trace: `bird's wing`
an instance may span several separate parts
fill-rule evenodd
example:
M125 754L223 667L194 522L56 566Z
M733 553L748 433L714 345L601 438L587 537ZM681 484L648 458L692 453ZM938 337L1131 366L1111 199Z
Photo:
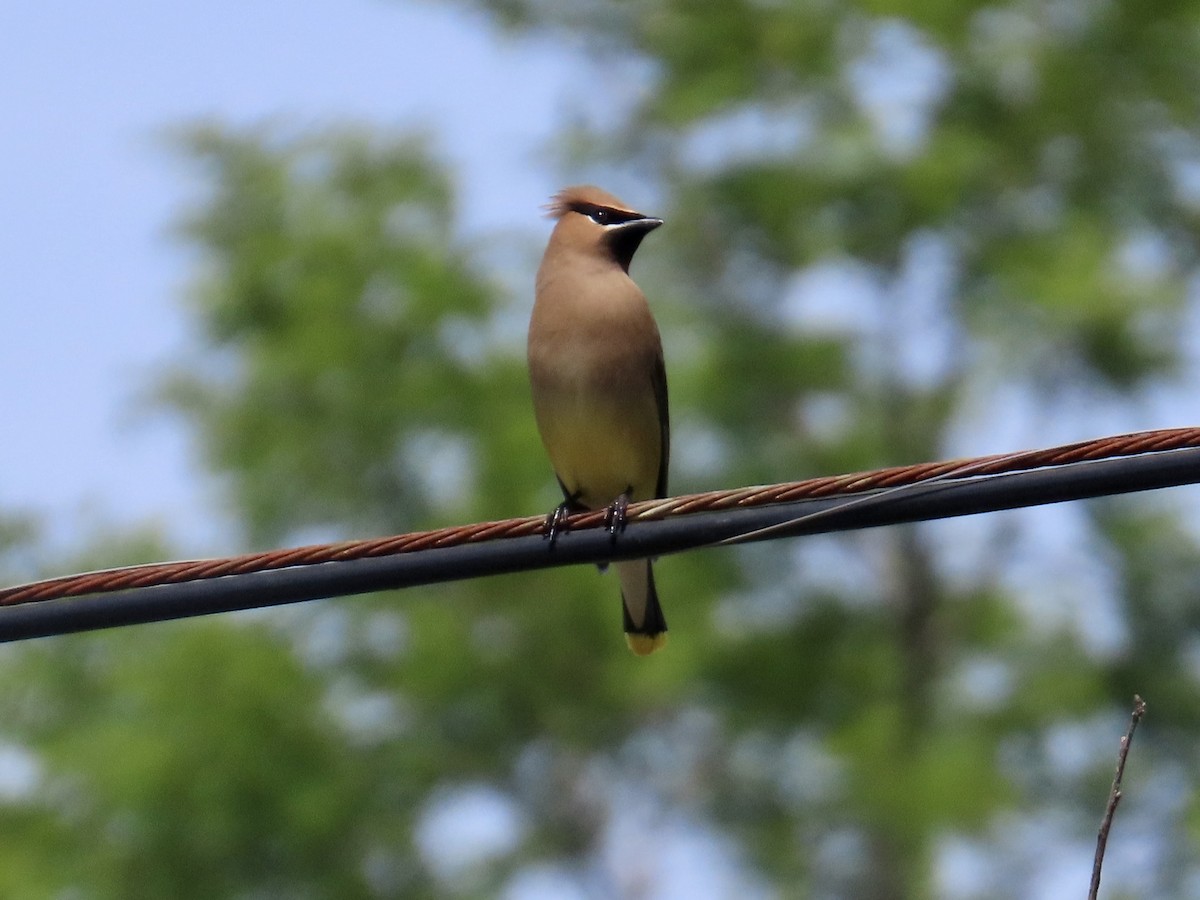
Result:
M660 349L652 373L652 383L657 407L660 430L660 460L655 494L656 498L666 497L668 489L668 476L670 441L670 432L667 382L663 355Z

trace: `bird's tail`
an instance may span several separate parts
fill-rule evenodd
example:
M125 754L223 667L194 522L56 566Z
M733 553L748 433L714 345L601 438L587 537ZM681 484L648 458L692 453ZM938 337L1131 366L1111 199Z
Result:
M665 645L667 637L667 624L657 595L650 559L615 563L615 567L620 581L623 605L624 630L629 648L639 656L649 655Z

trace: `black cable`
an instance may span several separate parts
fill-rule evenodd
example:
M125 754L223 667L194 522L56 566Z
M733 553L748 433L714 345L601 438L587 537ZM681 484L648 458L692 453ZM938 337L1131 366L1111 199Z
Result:
M543 536L526 536L349 561L330 562L74 598L32 602L0 609L0 642L189 617L565 565L664 555L719 544L865 528L951 517L1200 483L1200 449L1186 449L970 479L927 483L860 494L714 512L704 512L633 524L615 538L599 528L560 535L553 548Z

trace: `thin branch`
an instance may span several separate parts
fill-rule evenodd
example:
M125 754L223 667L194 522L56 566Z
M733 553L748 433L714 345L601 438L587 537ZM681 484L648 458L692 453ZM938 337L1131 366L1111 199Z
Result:
M1126 734L1122 737L1114 779L1112 783L1105 812L1099 829L1088 900L1097 900L1102 866L1108 839L1116 809L1122 796L1122 780L1127 758L1135 731L1146 711L1146 704L1140 696L1135 695L1130 721Z

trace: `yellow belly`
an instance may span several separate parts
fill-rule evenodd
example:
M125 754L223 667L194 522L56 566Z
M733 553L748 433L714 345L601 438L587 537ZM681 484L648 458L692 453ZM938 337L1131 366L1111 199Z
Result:
M632 500L652 498L655 494L661 453L661 433L654 396L602 397L559 395L545 398L536 408L539 430L556 474L567 490L588 508L604 507L628 490Z

